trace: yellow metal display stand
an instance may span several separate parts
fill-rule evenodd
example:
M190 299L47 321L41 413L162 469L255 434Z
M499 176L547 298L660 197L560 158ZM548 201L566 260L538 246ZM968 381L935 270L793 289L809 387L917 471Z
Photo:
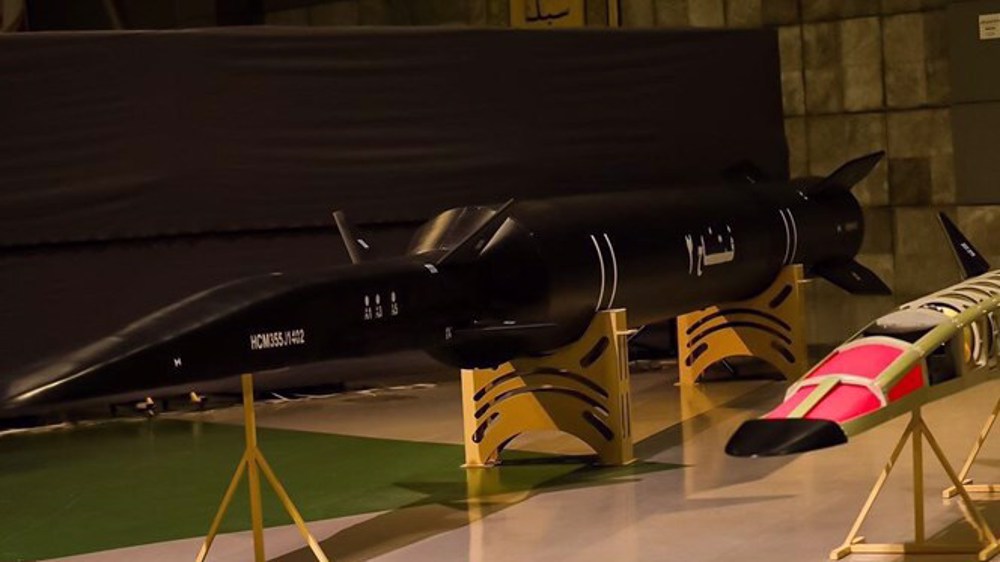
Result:
M732 357L747 356L762 359L776 368L789 380L796 380L806 371L808 361L804 314L804 297L801 287L804 281L803 266L791 265L785 267L769 288L751 299L717 305L679 316L677 320L679 381L683 385L695 384L709 366Z
M264 475L316 558L320 562L330 562L308 529L302 517L266 460L258 446L253 398L253 380L251 374L245 374L241 377L245 426L246 449L219 507L202 547L196 558L196 562L203 562L207 556L240 481L246 472L248 482L255 562L265 562L263 535L263 517L260 481L260 472Z
M924 421L919 408L912 412L910 421L896 445L888 461L842 545L830 552L830 560L838 560L855 553L880 554L976 554L980 561L989 560L1000 551L1000 544L989 525L973 503L968 492L945 457L940 447ZM910 439L913 457L913 490L915 537L911 543L868 544L858 534L908 440ZM948 476L968 513L970 521L982 542L978 544L945 544L933 543L926 540L924 511L923 449L924 438Z
M973 493L991 493L1000 492L1000 484L972 484L972 480L968 477L971 469L990 434L1000 412L1000 399L998 399L991 413L983 427L958 476L966 491ZM958 493L958 489L953 485L942 492L942 496L947 499L953 497Z
M485 467L498 464L503 448L518 435L531 430L559 430L579 438L594 450L604 465L622 465L634 461L631 428L627 341L626 314L624 310L609 310L598 313L583 336L579 340L544 357L518 358L495 369L462 370L463 413L465 437L466 467Z

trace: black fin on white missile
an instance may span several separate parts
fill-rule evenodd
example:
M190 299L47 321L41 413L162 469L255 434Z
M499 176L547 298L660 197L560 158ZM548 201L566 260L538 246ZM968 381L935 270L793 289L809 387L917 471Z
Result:
M825 178L803 190L806 196L817 195L825 191L833 189L849 190L866 177L884 156L885 151L879 151L849 161L841 166L831 174Z
M766 174L750 161L741 161L725 169L722 175L727 182L735 184L753 184L765 182L769 179Z
M366 240L364 240L349 221L343 211L337 210L333 214L336 225L342 237L350 259L353 264L358 264L374 258L374 253L371 247Z
M819 263L812 267L811 273L819 276L850 293L860 295L892 295L891 289L872 271L855 260L839 260Z
M989 263L964 235L945 213L940 212L939 219L951 245L953 253L961 268L966 279L985 274L993 269Z
M485 246L507 219L509 209L514 202L513 198L505 203L489 218L457 244L437 261L437 265L453 262L468 261L476 258Z

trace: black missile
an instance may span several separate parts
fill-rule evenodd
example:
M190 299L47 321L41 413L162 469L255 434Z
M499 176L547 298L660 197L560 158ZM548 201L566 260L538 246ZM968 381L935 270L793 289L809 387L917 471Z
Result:
M440 214L421 227L406 255L382 260L370 258L370 248L339 213L336 218L354 264L318 272L256 276L228 283L190 297L138 321L114 335L22 375L6 377L0 385L0 408L21 410L99 398L332 359L369 356L397 350L422 349L450 365L465 367L495 366L516 356L543 354L578 339L598 310L626 307L630 324L644 325L717 303L751 297L770 285L784 265L797 263L853 293L888 293L888 288L870 271L854 261L864 232L861 209L849 189L868 174L883 156L879 152L847 163L828 177L779 182L744 181L712 187L610 193L457 208Z

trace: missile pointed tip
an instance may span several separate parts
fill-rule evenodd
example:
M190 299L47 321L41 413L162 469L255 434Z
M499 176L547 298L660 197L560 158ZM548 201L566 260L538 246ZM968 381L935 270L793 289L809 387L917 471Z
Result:
M813 419L756 419L744 422L731 437L725 448L726 453L731 456L742 457L774 456L800 453L847 443L847 437L842 428L834 421Z

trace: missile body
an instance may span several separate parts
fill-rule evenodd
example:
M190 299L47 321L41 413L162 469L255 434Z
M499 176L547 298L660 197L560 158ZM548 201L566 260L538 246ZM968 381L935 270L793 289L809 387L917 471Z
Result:
M543 354L578 339L599 309L628 308L630 324L643 325L712 304L753 296L767 287L785 264L798 263L857 294L888 291L876 276L853 261L863 239L863 215L849 189L877 163L880 153L847 163L829 177L770 183L744 183L686 190L638 191L508 203L501 207L464 207L444 212L419 229L406 256L366 262L366 245L339 214L337 218L354 265L310 273L265 275L239 280L191 297L134 323L115 335L0 384L0 405L12 410L99 398L330 359L367 356L396 350L423 349L448 364L461 367L495 366L516 356Z
M1000 350L997 320L1000 313L1000 271L990 271L987 263L949 220L942 214L942 222L968 279L964 282L908 303L871 323L821 361L788 390L782 404L761 418L744 422L726 445L727 453L734 456L769 456L799 453L846 443L849 438L917 407L1000 375Z

